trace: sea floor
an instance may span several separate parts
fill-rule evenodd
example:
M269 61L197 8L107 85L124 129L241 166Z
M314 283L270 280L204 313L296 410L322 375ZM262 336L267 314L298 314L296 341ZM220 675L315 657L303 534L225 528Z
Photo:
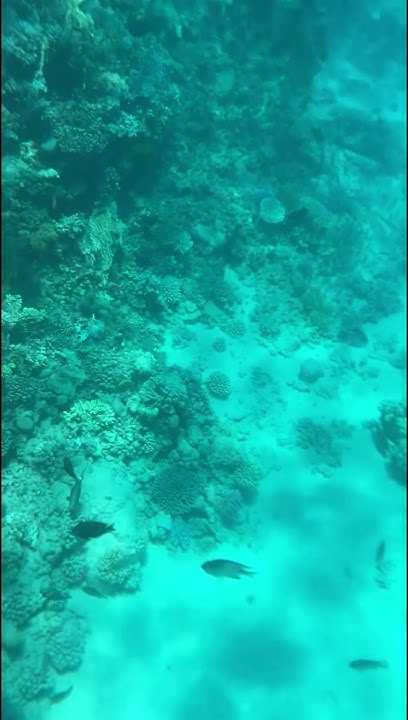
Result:
M70 681L74 687L67 698L50 709L49 720L70 720L74 717L129 720L307 720L397 720L405 715L406 659L405 490L389 478L364 422L377 416L376 408L383 399L400 399L403 394L404 374L390 365L378 349L392 326L392 319L386 327L377 326L369 350L351 350L357 369L342 375L335 361L328 361L338 388L330 397L302 390L296 381L302 356L311 354L310 349L283 354L271 354L266 346L249 350L244 339L222 360L235 369L236 383L245 388L251 364L268 368L280 384L279 394L261 399L248 390L222 405L222 411L257 453L266 473L255 509L257 516L253 534L217 548L210 556L191 552L170 553L164 546L150 545L140 593L101 599L73 591L72 606L88 616L91 628L83 664ZM307 461L292 439L294 421L304 415L349 421L356 429L345 445L342 466L327 472ZM90 473L101 492L116 492L118 535L133 528L126 501L129 485L124 483L122 506L110 464L101 463ZM236 580L215 578L203 572L200 564L211 557L224 557L251 565L259 572L255 577ZM380 587L375 566L375 550L383 539L386 544L386 587ZM361 671L350 668L348 663L359 658L386 662L388 667ZM361 354L369 371L362 373L359 358ZM324 359L327 348L313 348ZM203 341L201 337L197 357L203 357ZM400 318L394 318L396 333L401 327Z

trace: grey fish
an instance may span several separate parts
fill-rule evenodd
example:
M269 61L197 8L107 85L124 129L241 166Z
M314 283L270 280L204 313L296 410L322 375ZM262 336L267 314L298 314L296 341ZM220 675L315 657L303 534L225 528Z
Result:
M204 563L200 566L205 572L216 577L226 577L234 579L240 579L242 575L251 576L255 575L256 571L245 565L230 560L222 559L216 559Z
M55 692L51 695L50 700L51 703L54 704L58 703L65 699L71 692L74 686L70 686L66 689L58 692Z
M77 478L71 490L69 497L69 507L70 515L73 516L78 512L81 492L82 486L82 478Z
M380 669L387 669L389 666L386 661L382 661L367 659L358 659L349 662L349 667L356 670L360 671Z
M95 587L91 585L85 585L81 588L84 593L85 593L91 596L101 598L106 598L107 596L100 591Z
M66 472L70 477L74 479L74 484L68 497L69 503L69 510L72 517L76 514L79 508L80 497L82 488L82 482L85 471L85 469L82 473L81 477L78 476L74 469L73 465L71 461L68 457L64 457L63 462L64 468Z

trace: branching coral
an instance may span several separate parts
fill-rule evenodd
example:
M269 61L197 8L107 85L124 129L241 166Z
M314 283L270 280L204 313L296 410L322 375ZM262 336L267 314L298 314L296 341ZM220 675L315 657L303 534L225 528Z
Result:
M5 326L14 327L17 323L37 321L37 322L43 320L45 316L44 311L28 307L23 307L22 299L20 295L12 295L8 294L5 298L1 312L2 320Z
M72 406L70 410L63 413L63 416L69 428L79 433L85 434L90 433L94 434L98 429L110 427L114 424L115 417L114 412L108 404L102 401L96 400L84 401L79 401Z

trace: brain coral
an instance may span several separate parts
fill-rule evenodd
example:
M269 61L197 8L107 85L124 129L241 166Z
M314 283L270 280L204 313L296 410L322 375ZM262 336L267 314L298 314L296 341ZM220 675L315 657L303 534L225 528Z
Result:
M152 482L151 487L152 500L164 511L174 517L186 515L190 511L200 492L201 488L201 482L199 474L183 467L170 466L159 474Z
M226 399L230 395L231 389L231 384L229 379L227 375L220 371L212 371L207 380L207 386L210 393L215 397L222 399Z

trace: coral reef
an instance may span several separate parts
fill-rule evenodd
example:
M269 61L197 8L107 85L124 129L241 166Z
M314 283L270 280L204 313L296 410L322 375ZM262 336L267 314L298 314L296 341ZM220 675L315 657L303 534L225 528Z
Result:
M172 552L208 552L224 541L244 545L254 539L259 485L287 451L299 456L314 470L329 475L340 467L352 429L316 404L339 396L343 383L352 375L380 394L384 367L391 366L396 383L403 375L406 363L401 339L385 341L382 327L401 311L405 274L405 191L401 154L400 61L394 50L405 38L403 24L393 6L368 15L348 5L341 37L347 37L347 64L339 53L338 19L330 3L308 3L304 13L300 2L143 0L57 0L15 0L2 16L2 490L2 559L5 685L10 714L36 716L58 697L58 676L76 672L83 656L88 626L72 609L81 591L103 596L140 591L149 542L160 543ZM405 403L398 398L379 406L379 418L370 424L373 439L393 480L405 484ZM235 716L235 707L210 677L216 701L207 702L205 679L189 689L199 697L180 703L180 716ZM68 499L74 487L81 490L78 520L98 519L115 525L115 533L88 543L74 537ZM294 428L285 390L317 405L303 406ZM65 457L71 461L81 481L66 472Z
M377 449L384 458L387 470L391 478L400 484L406 487L407 454L406 456L406 423L407 413L406 402L386 401L379 406L380 416L378 420L370 423L372 437Z

